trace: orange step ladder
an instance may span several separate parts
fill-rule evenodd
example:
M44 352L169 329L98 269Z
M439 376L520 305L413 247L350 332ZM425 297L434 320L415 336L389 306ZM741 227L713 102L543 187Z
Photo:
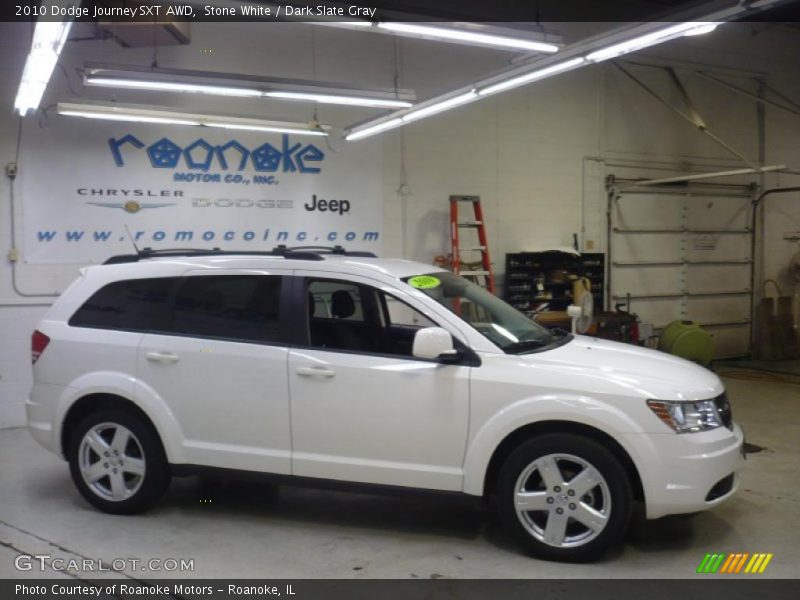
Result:
M495 293L495 285L489 253L485 222L479 196L457 195L450 195L451 254L451 261L453 272L469 279L475 283L484 287L491 293ZM464 229L474 229L477 233L477 246L461 247L460 231ZM471 204L473 211L472 218L459 217L459 207L462 203ZM475 252L480 253L480 261L464 261L461 252Z

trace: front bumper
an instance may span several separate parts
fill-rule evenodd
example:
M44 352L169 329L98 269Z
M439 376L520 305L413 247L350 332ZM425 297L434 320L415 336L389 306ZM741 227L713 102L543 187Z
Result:
M744 437L741 428L735 424L733 430L722 427L707 432L680 434L671 433L657 434L630 434L627 441L642 453L637 462L644 491L647 518L652 519L668 515L696 512L712 508L730 498L739 487L739 472L742 466Z

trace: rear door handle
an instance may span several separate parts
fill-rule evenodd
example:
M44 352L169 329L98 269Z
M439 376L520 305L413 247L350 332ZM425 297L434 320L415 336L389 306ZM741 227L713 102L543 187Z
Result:
M145 354L147 360L154 362L174 363L179 361L179 356L175 354L163 352L151 351Z
M314 377L331 378L335 376L335 371L321 367L299 367L296 369L296 373L301 376L308 377Z

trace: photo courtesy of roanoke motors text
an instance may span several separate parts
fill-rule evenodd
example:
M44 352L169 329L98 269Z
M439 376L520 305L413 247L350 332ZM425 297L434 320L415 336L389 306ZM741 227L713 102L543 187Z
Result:
M800 0L450 1L374 0L17 0L0 6L0 219L0 599L377 599L677 598L786 600L796 597L800 543L793 527L800 504Z

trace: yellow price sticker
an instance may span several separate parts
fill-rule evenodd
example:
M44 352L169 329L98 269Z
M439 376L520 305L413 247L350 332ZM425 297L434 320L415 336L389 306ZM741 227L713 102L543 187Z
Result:
M437 277L425 275L412 277L408 281L409 285L417 289L428 289L435 288L441 285L441 280Z

